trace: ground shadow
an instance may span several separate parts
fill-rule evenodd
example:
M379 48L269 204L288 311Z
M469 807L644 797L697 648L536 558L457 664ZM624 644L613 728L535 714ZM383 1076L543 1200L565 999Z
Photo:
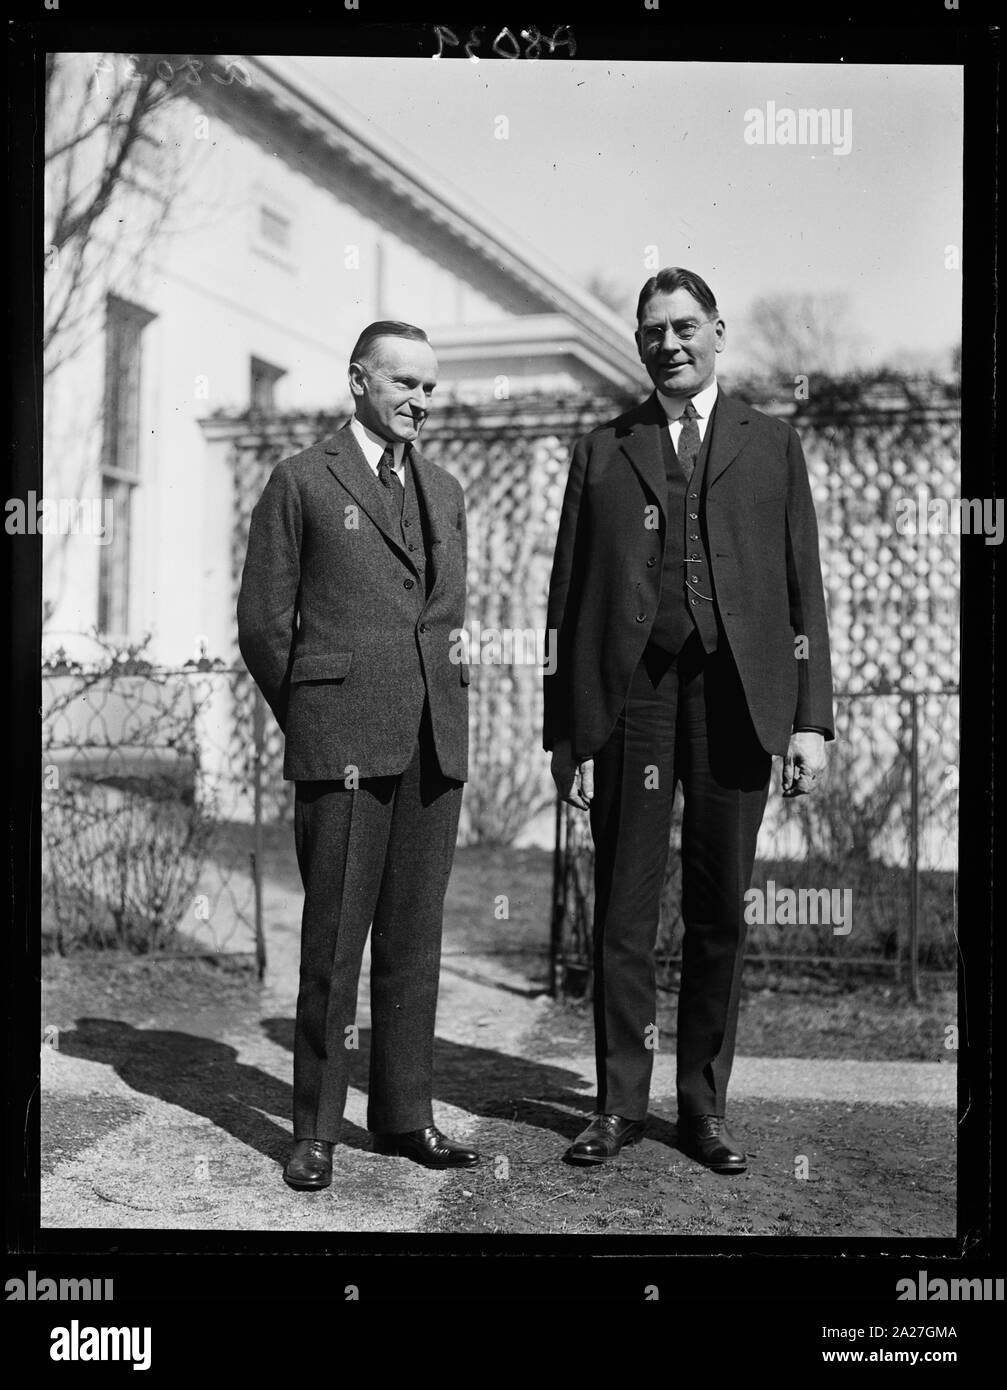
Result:
M492 1049L454 1042L438 1037L435 1042L434 1099L483 1118L508 1120L551 1131L571 1142L584 1128L594 1110L593 1090L586 1092L580 1073L554 1064L545 1064ZM350 1083L356 1089L367 1092L371 1031L361 1027ZM288 1017L274 1017L261 1020L261 1027L272 1042L293 1052L294 1020ZM673 1124L652 1115L648 1120L647 1136L675 1147L676 1136Z
M288 1155L293 1131L269 1118L269 1114L292 1115L292 1086L255 1066L238 1062L236 1048L215 1040L179 1031L137 1028L123 1021L99 1018L80 1018L73 1028L60 1031L60 1053L110 1065L130 1088L209 1119L216 1126L275 1162L284 1163ZM371 1147L366 1132L348 1122L344 1124L342 1143L362 1150Z
M85 1017L59 1035L61 1053L108 1065L131 1089L205 1117L226 1133L279 1164L286 1160L292 1131L269 1117L292 1114L292 1085L253 1065L240 1062L234 1046L178 1030L146 1029L118 1020ZM553 1132L569 1143L583 1128L593 1109L593 1099L585 1094L580 1074L567 1068L516 1057L490 1049L436 1039L435 1099L479 1117L517 1122ZM350 1085L366 1094L371 1040L370 1030L362 1027ZM262 1028L269 1040L293 1053L294 1020L287 1016L262 1019ZM370 1152L373 1143L366 1130L344 1119L341 1144ZM667 1121L651 1116L647 1136L675 1146L675 1130Z

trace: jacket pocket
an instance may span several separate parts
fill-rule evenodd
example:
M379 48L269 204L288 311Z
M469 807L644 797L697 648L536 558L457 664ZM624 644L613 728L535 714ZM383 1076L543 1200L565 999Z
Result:
M304 654L294 658L291 674L291 683L314 681L341 680L348 674L352 660L353 652L338 652L323 654Z

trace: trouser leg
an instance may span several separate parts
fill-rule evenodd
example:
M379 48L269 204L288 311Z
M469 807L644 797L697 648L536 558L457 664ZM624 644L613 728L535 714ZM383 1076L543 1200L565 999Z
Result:
M300 969L294 1048L294 1138L338 1142L353 1054L353 1034L362 954L380 890L387 842L391 823L396 778L364 779L356 789L334 781L297 782L295 797L295 841L305 894L302 922Z
M371 942L371 1052L367 1127L375 1132L400 1133L432 1125L433 1054L443 921L443 906L455 848L463 784L444 778L436 761L429 726L425 718L416 755L399 780L393 804L384 871L374 917Z
M646 1116L656 1037L656 975L654 954L669 845L675 786L674 764L677 678L672 658L648 651L636 673L623 711L609 740L595 758L595 791L590 813L595 852L594 983L595 1046L598 1081L597 1110L640 1120Z
M734 1053L745 941L744 896L750 884L758 835L767 799L771 759L758 742L733 660L725 646L680 675L676 763L684 794L682 845L683 917L685 926L678 1016L677 1083L679 1115L723 1115Z

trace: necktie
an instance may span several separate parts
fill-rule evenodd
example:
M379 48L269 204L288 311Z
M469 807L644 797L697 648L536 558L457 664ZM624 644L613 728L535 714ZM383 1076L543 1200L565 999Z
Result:
M677 453L679 463L687 480L691 481L701 444L697 413L691 399L686 405L682 413Z
M397 512L401 512L404 496L404 487L393 467L394 459L394 451L392 446L388 445L384 451L378 464L378 477L381 484L391 492L391 500Z

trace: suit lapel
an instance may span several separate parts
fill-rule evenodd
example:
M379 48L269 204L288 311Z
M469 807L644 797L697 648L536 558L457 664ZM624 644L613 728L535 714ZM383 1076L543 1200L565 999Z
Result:
M323 446L329 456L327 466L333 475L349 493L411 567L416 569L403 544L401 530L397 532L381 487L347 424Z
M667 419L655 392L639 408L626 436L621 443L623 451L650 491L656 497L663 515L667 512L667 488L661 430L667 428Z
M431 571L427 588L428 599L432 596L438 580L438 564L444 539L444 527L446 520L443 510L439 508L435 492L435 474L432 467L420 454L414 445L408 445L412 463L412 471L418 498L418 504L425 517L429 547L427 562Z
M706 486L710 488L735 459L750 439L749 426L752 415L749 406L719 391L710 427L712 434L707 462Z

